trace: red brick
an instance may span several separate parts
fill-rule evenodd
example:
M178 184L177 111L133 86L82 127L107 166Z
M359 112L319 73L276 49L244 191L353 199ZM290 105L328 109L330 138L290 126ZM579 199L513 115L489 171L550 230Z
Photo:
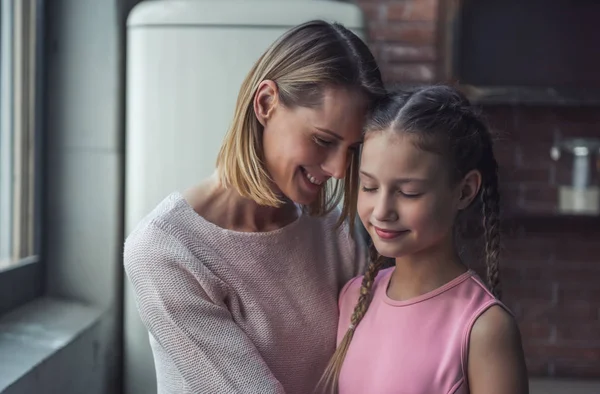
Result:
M556 209L557 205L558 193L555 187L551 186L548 181L548 172L541 169L536 175L543 177L535 183L533 182L522 183L522 196L524 204L533 205L535 210L547 210L552 211ZM535 173L533 169L524 169L523 172L532 175Z
M499 191L500 193L500 202L501 210L502 214L506 216L511 214L519 209L520 195L520 189L518 185L503 183L501 183ZM503 235L511 235L506 233Z
M566 234L566 239L568 242L555 243L555 255L556 259L564 264L571 264L575 262L587 262L597 264L600 258L600 243L592 239L589 240L573 239ZM596 266L600 269L600 265Z
M558 305L544 313L545 316L556 321L570 321L575 324L586 324L592 321L598 321L599 313L599 305L596 303L592 303L585 301L580 301L578 302L573 302L563 305Z
M520 144L515 145L516 147L516 164L521 167L528 168L549 168L555 164L550 155L550 151L552 146L552 142L540 142L538 143L531 143L526 145Z
M596 264L591 264L587 267L580 266L578 267L570 267L568 262L562 262L548 270L548 274L553 274L562 283L577 283L582 292L582 293L588 291L593 285L598 283L598 277L600 277L600 267L597 267ZM590 302L595 300L589 299ZM599 298L597 302L600 302Z
M373 23L377 23L383 21L382 17L385 13L385 5L374 2L359 1L357 4L364 14L368 26Z
M583 361L589 361L600 362L600 347L591 347L585 346L577 347L567 343L560 345L555 345L545 344L541 345L537 344L524 344L526 354L534 354L538 357L542 357L554 360L563 359L567 359Z
M483 106L483 113L490 127L501 141L506 141L510 142L513 138L514 134L517 129L515 126L515 114L516 110L514 106L492 106L494 107Z
M578 280L572 281L562 281L568 283L562 283L559 289L558 294L559 301L562 303L567 303L577 301L588 300L592 302L600 303L600 289L598 286L597 281L589 280L582 282ZM591 276L598 276L597 271ZM584 275L589 273L583 272Z
M519 327L522 337L523 343L527 343L533 340L544 341L548 341L551 339L552 331L552 326L546 323L540 322L535 322L528 321L519 323Z
M518 302L523 317L522 321L532 321L540 319L552 319L561 312L557 310L556 306L553 305L552 300L533 300L523 299Z
M526 357L526 363L528 372L530 376L548 376L549 370L548 360L541 358L533 356L534 357Z
M407 0L409 1L404 1L397 3L386 4L386 12L387 20L396 22L409 21L411 20L408 17L413 7L413 1Z
M594 137L598 137L597 125L600 123L600 114L596 107L575 107L571 108L567 107L563 108L559 107L553 109L555 122L560 126L561 134L565 137L571 136Z
M382 47L382 53L383 57L386 61L391 63L402 62L433 62L436 58L436 52L434 46L410 46L395 44L384 44Z
M557 323L557 340L562 341L589 341L597 344L600 343L600 322L589 322L584 324L565 321Z
M405 64L401 65L390 65L384 72L384 78L388 81L396 83L410 82L425 83L433 81L435 74L434 66L431 64Z
M535 168L507 166L499 167L499 175L504 180L509 180L513 182L534 183L540 183L550 185L551 178L550 173L550 168Z
M518 203L518 208L520 212L527 212L534 215L554 215L556 211L556 204L549 202L543 202L532 200L524 200ZM524 227L523 227L527 233L533 233L538 230L528 230ZM558 229L543 229L543 231L561 231Z
M578 378L596 378L600 377L600 360L597 360L586 362L577 359L575 360L557 360L553 363L554 367L555 376L559 377Z
M551 281L541 280L535 280L524 278L523 274L516 278L512 275L510 275L511 269L504 267L502 271L504 276L503 288L505 297L515 298L519 300L526 300L530 302L536 302L545 303L550 302L553 298L554 285Z
M520 107L514 113L514 121L515 129L513 133L514 138L521 143L528 144L537 144L541 143L550 146L554 140L555 134L559 127L556 121L555 111L553 108L541 107Z
M433 21L437 20L438 8L438 0L413 0L411 1L407 1L395 3L389 3L387 7L387 19L391 21L408 21L412 22L423 21Z
M553 256L553 250L547 239L528 237L526 239L506 238L503 239L503 260L511 261L511 264L519 264L522 268L526 268L528 263L540 262L544 264L547 264Z
M515 148L514 144L510 144L496 143L494 147L494 155L498 163L501 168L507 166L514 167L516 159L515 156Z
M372 24L369 30L371 40L379 41L403 43L416 46L421 45L433 45L435 42L435 29L433 24L412 25L394 24L388 24L384 25L380 24Z

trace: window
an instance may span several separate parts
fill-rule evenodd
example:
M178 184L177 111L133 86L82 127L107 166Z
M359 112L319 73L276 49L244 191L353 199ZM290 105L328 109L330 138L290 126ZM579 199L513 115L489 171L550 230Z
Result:
M29 300L39 294L39 266L40 200L41 162L40 151L41 101L41 73L43 26L43 2L39 0L0 0L0 209L0 313Z

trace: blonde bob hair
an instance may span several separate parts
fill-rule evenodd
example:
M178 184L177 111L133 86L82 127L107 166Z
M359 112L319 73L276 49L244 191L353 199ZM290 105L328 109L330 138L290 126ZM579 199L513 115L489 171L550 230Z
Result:
M364 42L348 29L339 24L316 20L294 27L277 39L256 62L244 80L240 89L232 122L218 155L217 168L220 180L224 186L233 188L241 195L262 205L277 207L283 202L270 188L271 179L264 166L263 159L262 134L263 128L256 117L253 108L253 101L259 85L264 80L274 81L278 88L280 102L287 107L317 107L321 104L324 88L339 87L364 93L371 103L383 95L384 90L379 69L373 56ZM342 186L339 181L322 188L316 201L306 208L312 215L323 215L329 212L344 198L340 224L347 216L355 217L358 171L358 154L353 154Z

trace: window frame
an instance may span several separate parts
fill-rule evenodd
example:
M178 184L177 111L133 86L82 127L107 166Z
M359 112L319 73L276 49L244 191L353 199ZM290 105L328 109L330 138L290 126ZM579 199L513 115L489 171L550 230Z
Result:
M0 165L0 217L11 216L11 225L0 230L0 244L4 251L10 250L14 261L6 268L0 268L0 315L27 303L42 295L44 290L44 276L41 239L43 228L42 201L44 172L43 138L44 112L45 56L44 38L45 34L45 0L0 0L0 105ZM15 170L21 173L32 174L14 183ZM23 131L15 142L16 127ZM24 48L20 53L14 48Z

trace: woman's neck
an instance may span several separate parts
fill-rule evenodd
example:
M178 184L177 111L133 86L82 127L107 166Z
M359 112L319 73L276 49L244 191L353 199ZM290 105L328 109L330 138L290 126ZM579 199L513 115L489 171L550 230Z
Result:
M454 246L452 236L449 236L446 240L432 247L418 253L396 258L395 265L395 269L392 275L387 292L389 297L396 300L407 300L427 293L440 287L467 271L466 266L462 263Z
M232 188L225 188L220 181L215 173L199 185L192 188L184 193L184 197L197 213L205 219L222 228L244 232L261 232L272 231L283 227L295 221L299 215L298 207L291 201L286 201L279 207L262 206L251 200L243 197Z

